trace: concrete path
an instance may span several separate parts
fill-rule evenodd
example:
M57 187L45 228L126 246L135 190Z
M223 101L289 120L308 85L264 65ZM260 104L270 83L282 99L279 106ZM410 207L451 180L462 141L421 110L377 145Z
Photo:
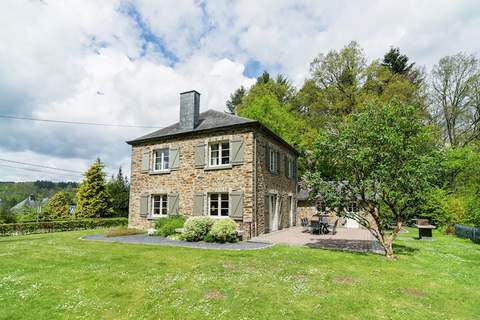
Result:
M384 253L378 242L368 230L357 228L338 228L335 235L329 234L325 235L311 234L303 229L303 227L292 227L278 231L261 235L252 239L252 241L255 241L274 244L285 244L295 246L306 246L316 248L322 248L361 252L369 252Z
M221 243L193 242L174 240L158 236L150 236L142 234L140 235L136 235L113 237L106 237L100 233L95 235L88 235L80 238L86 240L91 240L122 243L134 243L152 245L172 246L193 248L212 249L237 250L247 250L260 249L270 247L274 244L270 243L258 242L253 242Z

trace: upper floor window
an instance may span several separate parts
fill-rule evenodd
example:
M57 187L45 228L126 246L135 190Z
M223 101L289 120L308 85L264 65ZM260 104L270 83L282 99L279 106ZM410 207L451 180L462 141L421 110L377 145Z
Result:
M166 193L162 195L153 195L152 198L152 216L160 216L167 215L168 206L167 204L168 202Z
M269 152L269 170L271 173L275 173L278 172L278 151L277 151L270 149Z
M209 165L211 166L215 166L226 165L230 164L230 143L228 142L221 142L217 143L211 143L209 146Z
M154 171L161 171L168 170L169 168L169 149L161 149L153 151L154 156L153 167Z
M209 195L209 214L212 216L217 216L219 217L224 216L228 216L229 214L229 195L226 193L212 193L210 194Z
M293 178L294 174L294 160L290 159L286 160L288 161L287 170L288 168L287 175L288 173L288 178Z

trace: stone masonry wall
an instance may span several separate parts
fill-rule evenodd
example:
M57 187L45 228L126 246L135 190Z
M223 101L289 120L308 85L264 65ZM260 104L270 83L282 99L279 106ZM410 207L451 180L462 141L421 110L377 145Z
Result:
M296 197L296 180L287 178L285 174L285 161L284 156L285 154L295 160L293 152L269 136L259 131L256 135L256 150L257 155L256 162L256 188L257 192L256 205L256 233L259 234L265 233L265 224L268 223L265 219L265 194L278 194L281 202L279 229L289 227L288 196ZM268 171L268 166L265 155L267 145L279 151L280 151L280 172L277 174L273 174ZM294 208L293 225L296 221Z
M132 147L130 199L129 212L129 227L145 229L153 226L155 221L140 217L140 196L145 195L171 193L179 193L179 214L192 215L194 192L201 192L205 194L212 192L225 192L242 191L244 195L244 214L243 221L238 221L239 228L244 230L246 239L250 237L253 209L253 133L248 129L236 129L216 133L200 134L196 136L173 138L156 143L148 143ZM240 165L235 165L228 169L208 170L195 167L195 146L202 143L207 143L211 141L229 140L242 137L244 144L244 162ZM142 154L146 151L170 147L179 147L179 168L164 174L157 174L141 173ZM204 206L204 214L207 215L207 200L205 197Z

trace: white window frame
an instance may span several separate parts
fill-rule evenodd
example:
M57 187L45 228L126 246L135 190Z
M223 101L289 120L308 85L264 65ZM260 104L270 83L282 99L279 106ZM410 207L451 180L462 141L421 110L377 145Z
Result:
M229 166L231 163L231 145L230 141L226 140L228 141L220 141L210 142L208 145L208 163L209 167L214 167ZM212 146L218 146L218 155L216 158L216 163L213 162L212 151ZM223 153L226 150L228 150L228 156L227 161L226 163L222 163L222 162L224 158ZM224 148L224 144L228 144L228 148Z
M356 202L351 202L353 203L349 203L346 209L346 211L350 213L354 213L358 212L358 206Z
M269 152L269 169L271 173L277 173L278 171L277 164L278 166L278 158L279 154L278 151L274 150L275 149L270 149Z
M294 172L293 160L289 158L287 158L288 164L288 178L293 178L293 170Z
M160 148L162 149L157 149L153 150L153 167L152 171L157 172L168 171L170 170L169 165L169 161L170 157L169 148ZM157 169L157 153L160 153L159 159L160 161L160 167L161 168Z
M208 193L208 200L207 198L208 204L208 215L213 218L226 218L230 216L230 197L228 193L224 192L215 192L211 193ZM211 209L211 196L213 195L217 195L218 199L217 197L218 206L216 210L218 214L212 214ZM224 200L221 199L222 195L227 197L227 207L222 207L221 205ZM226 215L222 215L221 213L222 209L226 209L227 210L227 214Z
M166 194L152 194L151 197L151 217L164 217L168 216L168 195ZM159 203L160 205L158 214L155 213L155 203ZM160 198L157 202L155 198L155 197L160 197Z

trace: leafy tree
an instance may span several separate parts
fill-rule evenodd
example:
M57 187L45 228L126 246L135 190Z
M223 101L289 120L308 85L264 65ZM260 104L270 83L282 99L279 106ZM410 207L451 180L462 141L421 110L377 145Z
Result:
M107 190L111 197L112 201L112 207L115 215L122 216L128 216L129 196L129 186L128 180L125 176L124 178L121 166L118 171L117 176L112 178L107 184Z
M455 55L443 57L434 67L432 73L431 91L432 111L440 127L443 128L445 142L454 147L462 146L472 141L480 136L480 65L479 60L472 55L468 55L461 53Z
M10 209L11 205L7 204L2 201L0 204L0 223L14 223L17 221L17 217Z
M230 99L226 102L226 109L228 113L235 114L237 106L239 106L242 102L242 100L246 93L246 89L242 86L241 87L237 89L234 93L230 95Z
M322 91L322 100L325 107L328 111L334 114L348 114L353 111L358 104L357 97L358 97L365 78L366 58L364 52L357 42L353 41L339 51L331 51L325 55L320 53L313 61L310 66L312 77L316 84Z
M84 174L85 178L81 183L77 192L76 207L76 217L79 218L106 217L112 215L113 211L112 206L112 200L110 195L107 190L105 179L105 175L103 171L104 166L101 162L99 158L97 158L96 162L92 165L88 171Z
M277 76L274 80L266 71L259 78L255 84L251 87L243 98L241 105L238 106L237 111L239 115L248 118L258 120L284 139L293 146L298 149L301 153L309 149L314 139L316 132L307 122L308 121L292 111L292 103L295 97L295 90L288 79L281 75ZM305 171L305 157L301 157L298 167L300 175Z
M72 200L68 193L64 192L65 191L61 191L54 194L48 201L47 209L43 218L49 220L60 220L72 218L69 212L69 207Z
M444 210L445 215L454 217L450 224L459 223L469 224L473 225L480 226L480 149L476 144L471 144L464 147L448 148L444 150L444 159L440 164L443 170L444 176L443 180L445 184L443 189L446 195L445 199L455 199L455 201L461 202L457 207L461 206L463 210L461 215L456 213L460 210L454 210L450 207ZM430 207L426 209L428 212L432 211Z
M393 72L382 64L377 61L373 61L365 70L366 78L357 101L362 105L374 102L382 104L387 103L393 99L408 105L416 106L424 119L428 119L427 100L423 78L419 76L412 80L410 76ZM420 75L421 70L415 70L416 75ZM415 71L410 70L412 74Z
M325 132L319 136L314 148L315 171L308 175L307 183L323 197L323 206L334 208L338 215L349 216L368 229L384 248L387 257L393 257L392 243L404 223L409 219L409 215L423 202L425 192L431 187L433 177L434 147L430 130L423 123L415 107L392 102L384 105L370 105L348 117L347 121L339 126L337 130ZM357 203L359 213L350 214L343 210L353 202ZM395 226L391 232L386 232L388 227L392 222Z

